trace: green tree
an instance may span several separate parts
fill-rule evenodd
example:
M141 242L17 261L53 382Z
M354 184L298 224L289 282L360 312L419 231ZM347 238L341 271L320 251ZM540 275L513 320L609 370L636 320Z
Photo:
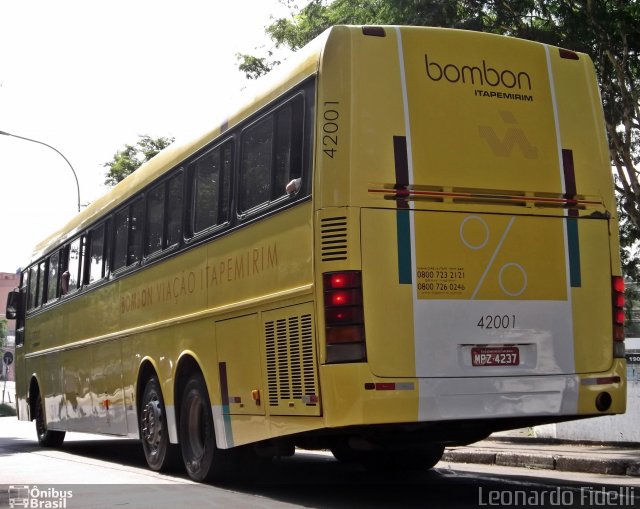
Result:
M271 50L266 57L259 57L247 54L237 53L236 57L239 62L238 66L240 71L245 73L245 77L248 79L256 79L272 70L273 68L281 63L280 61L272 59L273 53Z
M616 184L622 221L621 236L623 246L631 246L640 239L640 109L640 0L343 0L312 0L299 10L291 0L284 0L290 8L290 16L276 20L265 29L277 48L283 45L293 50L300 48L330 26L337 24L390 24L423 25L467 29L518 37L559 46L589 54L594 61L602 97L612 166L616 175ZM255 63L245 59L246 68L256 77L271 69L276 64L265 57L256 57ZM637 274L637 257L625 251L623 255L627 275Z
M125 144L124 149L117 151L114 155L112 161L102 164L108 169L105 175L105 185L112 187L121 181L136 170L144 163L149 160L176 140L172 137L165 137L153 138L147 135L140 135L138 142L134 145Z

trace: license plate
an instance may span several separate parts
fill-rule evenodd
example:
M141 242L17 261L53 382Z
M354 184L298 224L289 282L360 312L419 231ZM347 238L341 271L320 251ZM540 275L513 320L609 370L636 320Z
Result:
M473 366L518 366L520 362L518 347L475 347L471 349L472 363Z

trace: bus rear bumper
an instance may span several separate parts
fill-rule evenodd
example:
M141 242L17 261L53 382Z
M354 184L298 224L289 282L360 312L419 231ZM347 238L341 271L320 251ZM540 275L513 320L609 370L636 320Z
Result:
M432 421L483 418L539 417L552 416L563 417L589 415L603 415L624 413L626 406L626 366L624 360L615 359L611 371L604 373L516 377L456 378L420 379L418 383L419 397L418 421Z
M420 379L418 383L419 398L418 421L443 421L488 418L561 415L572 415L577 413L579 389L580 382L578 376L549 376L545 377L455 378Z
M541 418L552 421L556 417L560 420L588 416L624 413L626 406L626 362L615 358L610 371L603 373L506 377L424 378L374 378L365 364L325 366L321 369L332 372L325 379L323 388L324 416L329 427L406 422L464 421L482 419L530 419L533 423ZM611 402L604 408L601 403Z

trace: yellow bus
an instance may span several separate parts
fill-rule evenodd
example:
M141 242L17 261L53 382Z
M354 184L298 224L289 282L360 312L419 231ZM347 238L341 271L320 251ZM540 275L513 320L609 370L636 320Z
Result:
M245 105L193 142L166 149L37 246L17 291L9 297L8 314L17 318L17 391L19 419L35 421L40 444L59 447L67 430L140 438L150 468L160 471L180 458L194 480L213 479L242 458L293 454L295 447L330 449L340 461L429 468L438 462L446 445L473 443L495 431L625 411L626 398L623 317L623 285L619 262L616 211L601 104L592 63L586 55L533 42L473 32L431 28L335 26L266 78Z

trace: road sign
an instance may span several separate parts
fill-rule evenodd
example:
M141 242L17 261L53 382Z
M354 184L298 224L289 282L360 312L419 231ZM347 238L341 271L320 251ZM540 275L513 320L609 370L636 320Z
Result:
M13 353L8 351L4 353L3 358L3 363L8 366L12 364L14 359L13 354Z

